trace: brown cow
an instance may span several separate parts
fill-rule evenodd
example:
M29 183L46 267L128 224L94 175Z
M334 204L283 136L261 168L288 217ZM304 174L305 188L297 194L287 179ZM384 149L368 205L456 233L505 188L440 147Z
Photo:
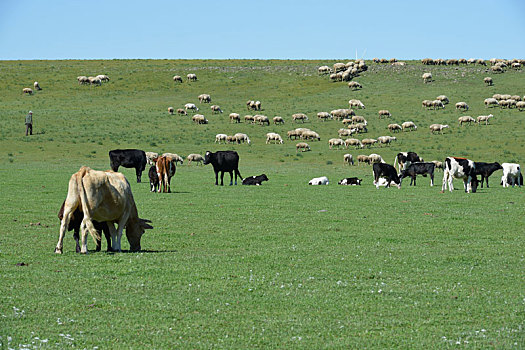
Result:
M175 174L176 170L175 159L168 156L162 156L152 160L156 162L156 170L159 181L159 187L158 192L166 192L171 193L170 186L171 177Z

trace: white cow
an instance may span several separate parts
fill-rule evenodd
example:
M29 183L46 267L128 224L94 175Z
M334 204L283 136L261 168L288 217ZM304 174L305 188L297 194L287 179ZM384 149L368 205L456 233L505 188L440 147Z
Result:
M309 185L328 185L329 183L329 181L327 177L325 176L320 177L314 178L309 181Z
M510 183L511 184L513 188L516 183L520 188L523 182L520 167L520 165L515 163L503 163L501 165L503 169L503 175L501 179L503 187L508 187Z

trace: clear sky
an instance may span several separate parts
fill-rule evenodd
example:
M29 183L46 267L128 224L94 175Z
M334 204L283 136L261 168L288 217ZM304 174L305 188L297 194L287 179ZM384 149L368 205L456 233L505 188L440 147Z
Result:
M0 60L38 59L189 58L324 59L355 58L357 49L359 58L381 58L418 59L426 57L437 58L525 58L525 0L492 0L466 1L458 0L410 1L358 0L279 1L225 0L158 1L152 0L0 0Z

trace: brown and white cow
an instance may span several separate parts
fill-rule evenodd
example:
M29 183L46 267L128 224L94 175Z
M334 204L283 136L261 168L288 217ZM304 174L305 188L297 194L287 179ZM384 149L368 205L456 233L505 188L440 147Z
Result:
M171 191L170 187L171 177L175 174L176 170L175 159L168 156L162 156L155 159L156 170L159 182L159 187L158 192L166 192L170 193Z
M139 219L136 207L129 183L123 174L111 171L99 171L83 166L80 170L71 176L68 187L68 192L65 203L63 218L61 222L59 239L54 252L61 254L63 250L63 240L71 218L75 210L80 207L84 215L81 225L81 253L87 253L87 231L96 239L101 237L93 225L93 220L101 222L107 222L112 238L112 247L114 251L121 251L121 238L124 228L126 228L126 235L132 251L137 251L141 249L140 241L145 230L154 228L148 224L149 220ZM114 226L115 222L118 226L116 230Z

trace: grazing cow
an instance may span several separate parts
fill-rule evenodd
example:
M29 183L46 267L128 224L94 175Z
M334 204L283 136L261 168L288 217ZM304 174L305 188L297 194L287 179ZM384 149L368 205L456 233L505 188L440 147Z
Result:
M243 179L238 169L239 157L238 153L234 151L218 151L214 153L207 151L205 155L204 163L202 164L206 165L211 163L214 169L216 181L214 185L218 185L218 173L221 172L221 186L223 186L223 182L224 172L230 172L230 187L233 183L233 172L235 172L235 185L237 185L237 177L239 177L242 182Z
M402 169L403 170L412 163L415 162L423 162L423 159L416 154L418 153L412 152L401 152L396 155L396 157L394 161L394 166L395 168L397 162L398 164L398 170L400 173Z
M119 149L115 150L112 150L109 152L110 164L111 169L117 173L119 166L122 166L128 168L136 168L137 183L141 183L141 176L145 168L147 162L147 158L145 152L141 150L135 149Z
M86 167L81 167L79 171L72 175L69 181L68 192L65 203L63 218L61 222L59 239L56 247L55 252L61 254L63 250L63 238L72 216L76 209L80 208L84 214L81 224L81 253L87 253L87 231L96 239L99 235L93 224L93 220L107 223L112 239L112 250L121 252L121 238L124 228L126 228L126 235L129 242L131 251L137 251L141 249L140 241L145 229L152 229L147 220L139 219L136 207L129 183L123 174L109 171L96 171ZM114 223L118 223L118 229L114 228Z
M67 230L68 231L74 230L74 237L76 244L76 251L78 254L81 250L79 241L81 236L79 234L82 221L84 216L79 207L72 213ZM107 251L110 252L112 251L111 244L111 237L109 229L107 223L103 222L93 221L93 225L97 231L101 231L104 233L107 243ZM65 214L64 213L65 201L64 201L58 213L58 217L61 222ZM101 239L96 239L96 250L97 252L101 250Z
M159 187L157 192L164 192L171 193L170 185L171 179L174 175L176 171L176 167L175 160L170 157L162 156L154 159L153 160L155 163L159 183Z
M397 173L396 172L395 167L389 164L385 163L374 163L373 165L374 183L378 189L380 185L379 180L380 177L384 177L387 182L386 187L390 187L392 180L399 190L401 187L401 182Z
M446 189L448 183L450 193L453 191L453 178L459 178L463 179L465 192L468 193L472 190L473 193L475 193L477 189L477 184L478 184L475 173L475 163L471 160L465 158L451 157L446 157L444 164L444 172L442 188L442 194Z
M493 172L497 170L502 169L502 166L497 162L491 163L479 162L475 162L475 175L481 175L481 188L483 188L483 183L485 179L486 185L486 187L489 188L488 179L490 175L492 175Z
M338 184L341 185L350 185L354 186L357 185L361 185L362 179L358 179L357 177L353 177L349 178L345 178L339 181Z
M523 177L521 173L520 165L515 163L502 163L501 165L503 169L503 175L501 179L503 187L508 187L510 183L513 188L516 182L520 188L523 183Z
M327 177L325 176L320 177L314 178L309 181L309 185L328 185L329 183L329 181Z
M406 169L401 171L400 180L406 177L410 177L411 179L410 185L416 186L416 175L420 174L424 176L430 175L431 180L430 185L432 188L434 180L434 176L435 164L431 162L425 163L417 162L409 165Z
M262 185L263 180L264 181L268 181L269 180L266 174L262 174L258 176L253 176L245 178L242 182L242 185L254 185L258 186Z
M158 189L160 192L159 178L157 174L156 167L155 165L152 165L149 170L148 173L149 178L150 182L150 191L152 192L156 192Z

